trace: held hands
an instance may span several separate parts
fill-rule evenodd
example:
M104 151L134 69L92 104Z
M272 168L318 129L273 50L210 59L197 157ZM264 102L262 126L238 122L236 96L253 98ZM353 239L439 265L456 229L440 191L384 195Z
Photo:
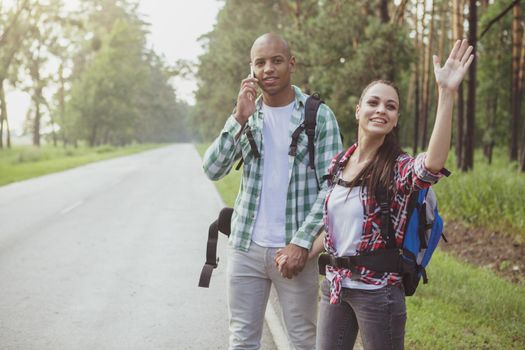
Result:
M309 255L307 249L301 247L294 244L289 244L281 250L280 248L277 252L274 260L282 276L286 278L291 278L295 276L301 272L305 265Z
M257 79L249 76L242 81L239 93L237 99L235 118L239 124L243 125L247 122L249 118L256 110L255 101L257 94Z
M443 66L441 68L439 58L433 55L434 72L437 83L440 89L444 89L453 91L457 90L475 56L471 54L473 47L468 45L467 39L461 40L463 41L457 40L448 58Z

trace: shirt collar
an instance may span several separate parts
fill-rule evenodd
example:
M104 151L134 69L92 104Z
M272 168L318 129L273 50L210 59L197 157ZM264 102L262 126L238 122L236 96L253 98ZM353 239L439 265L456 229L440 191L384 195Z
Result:
M292 85L295 95L294 102L294 109L298 110L299 108L304 107L306 100L307 97L303 94L300 88L294 85ZM262 109L263 99L262 94L257 98L256 103L256 109L258 112Z

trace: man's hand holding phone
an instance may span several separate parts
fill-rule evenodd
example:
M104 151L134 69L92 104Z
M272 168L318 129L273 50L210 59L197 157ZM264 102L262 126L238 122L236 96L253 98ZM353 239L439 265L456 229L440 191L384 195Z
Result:
M255 104L255 100L257 95L257 80L253 72L253 68L250 66L251 70L250 74L247 78L242 81L239 94L237 100L237 104L236 109L235 118L239 124L243 126L248 120L250 116L254 113L256 108Z

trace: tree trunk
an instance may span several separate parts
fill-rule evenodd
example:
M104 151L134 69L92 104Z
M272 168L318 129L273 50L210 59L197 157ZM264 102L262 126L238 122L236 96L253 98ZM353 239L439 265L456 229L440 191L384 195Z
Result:
M382 23L387 23L391 20L390 19L388 11L388 5L389 1L387 0L380 0L379 7L380 18Z
M35 110L35 114L33 126L33 145L39 147L40 145L40 121L41 117L40 106L40 102L38 96L34 96Z
M4 115L5 105L5 98L3 88L3 80L0 80L0 149L3 149L3 144L4 124L4 119L5 113Z
M97 134L97 126L95 125L94 124L91 130L91 134L90 136L89 143L90 147L94 147L96 142Z
M414 65L413 69L415 77L415 88L414 111L414 121L413 150L413 154L416 155L418 149L419 131L420 109L420 82L420 65L418 60ZM419 43L420 23L418 18L419 8L419 4L420 4L419 0L416 3L416 10L414 14L414 22L416 26L416 34L414 38L414 44L416 52L418 58L420 57L419 53L421 52Z
M11 140L8 120L7 107L5 95L5 91L3 83L4 83L4 80L0 80L0 124L1 122L0 129L0 148L4 147L3 139L4 133L4 124L5 126L6 143L5 144L7 148L11 148Z
M59 68L59 92L58 90L59 116L61 125L60 128L60 133L62 136L63 145L65 148L68 144L68 133L66 129L65 114L65 81L63 69L63 64L61 64Z
M522 33L521 28L521 12L520 1L518 1L513 8L512 37L512 71L511 106L512 114L511 112L510 134L509 157L511 161L517 160L518 142L518 125L521 105L519 89L520 81L519 73L520 67L520 51Z
M519 169L521 172L525 172L525 121L522 126L522 137L521 152L519 164Z
M456 164L458 168L462 168L464 155L463 153L464 133L464 101L463 84L461 84L458 89L456 105L457 105L457 113L456 124L457 128L456 133L455 147L456 157ZM464 36L463 21L463 0L453 0L453 31L454 41Z
M465 155L463 171L465 171L473 169L474 151L475 129L475 113L476 81L476 60L474 60L469 69L468 93L467 100L467 106L465 136ZM477 37L477 0L469 0L469 43L474 47L472 54L476 55Z
M440 33L438 34L439 38L439 53L438 57L442 60L446 59L445 58L445 39L448 37L446 29L447 19L448 7L448 1L444 1L441 5L440 10L440 17L439 15L440 23Z
M427 145L427 136L429 108L430 84L430 68L431 54L433 38L434 22L435 4L433 0L432 1L431 13L429 19L430 22L429 27L428 41L427 45L425 49L425 53L423 70L422 103L422 136L421 145L422 149L425 149Z
M395 11L394 15L391 20L393 22L392 23L400 25L401 24L404 22L404 15L407 3L408 3L408 0L401 0L401 2L397 7Z
M497 95L495 96L488 96L486 103L486 109L488 113L485 133L483 137L483 153L489 165L492 163L492 158L494 143L494 124L495 120L494 116L496 115L497 107Z
M523 92L525 83L525 31L522 30L521 37L522 37L520 55L519 72L518 76L517 103L517 115L518 119L516 122L518 126L522 118L521 113L521 101L523 96ZM519 159L520 171L525 171L525 155L524 157L525 149L525 122L521 121L523 130L522 131L521 139L516 141L519 152ZM521 141L521 148L519 145Z

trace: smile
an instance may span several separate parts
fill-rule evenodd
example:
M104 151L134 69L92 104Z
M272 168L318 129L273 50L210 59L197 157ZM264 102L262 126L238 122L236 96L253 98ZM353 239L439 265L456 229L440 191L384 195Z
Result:
M382 124L387 124L387 120L383 118L371 118L370 121L371 122Z

